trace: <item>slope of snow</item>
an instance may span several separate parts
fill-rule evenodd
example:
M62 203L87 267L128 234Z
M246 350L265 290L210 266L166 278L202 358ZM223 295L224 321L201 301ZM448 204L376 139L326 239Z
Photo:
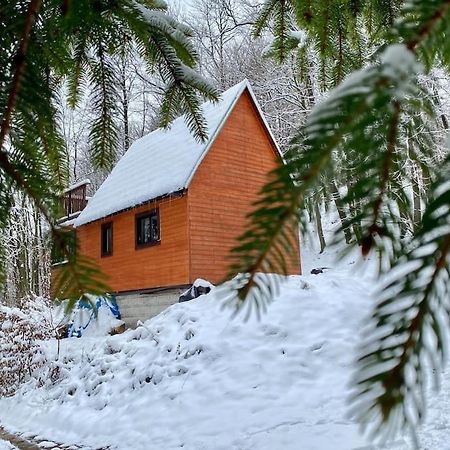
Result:
M10 442L0 440L0 450L12 450L17 448L15 447L9 443Z
M95 194L89 201L87 206L74 222L74 226L79 226L141 203L156 197L178 191L187 187L192 174L208 149L216 134L236 101L245 88L250 86L245 80L223 93L218 103L207 102L202 105L203 112L207 125L209 140L204 143L197 142L188 129L184 121L184 117L177 118L168 130L160 128L136 141L120 160Z
M284 284L279 295L259 321L252 317L247 323L239 316L232 318L230 309L223 308L214 291L193 301L175 305L137 329L120 335L101 339L63 339L60 357L62 368L60 382L38 388L32 384L26 385L14 398L0 399L0 423L12 430L30 432L58 442L123 450L254 450L409 450L413 448L406 437L383 446L370 445L359 433L357 425L347 417L349 384L361 328L374 301L370 294L374 286L371 275L356 271L357 264L351 259L343 264L324 254L327 264L335 268L319 275L293 276ZM443 375L442 392L430 396L428 419L419 434L423 450L449 450L450 380ZM309 251L305 243L303 255L305 267L318 266L317 260L309 260ZM47 342L46 351L51 356L56 354L56 342Z
M370 304L367 285L358 282L339 272L316 276L292 277L285 283L278 299L272 303L261 321L230 318L230 310L223 310L214 292L190 302L175 305L136 330L104 340L70 339L62 341L64 359L68 359L61 382L38 389L30 385L14 398L0 400L0 421L8 427L39 433L50 439L71 443L82 441L85 445L129 449L190 449L195 450L268 449L353 449L367 445L354 424L346 418L346 392L360 324ZM55 351L55 343L50 343L48 352Z

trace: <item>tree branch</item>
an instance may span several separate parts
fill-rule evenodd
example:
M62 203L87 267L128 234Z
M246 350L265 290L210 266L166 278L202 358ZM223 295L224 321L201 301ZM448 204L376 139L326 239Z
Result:
M21 86L21 82L25 71L26 61L26 55L30 39L32 28L36 20L42 1L40 0L31 0L29 6L18 50L14 58L15 68L10 92L8 98L7 104L3 115L0 132L0 152L3 152L3 147L6 137L9 133L12 115L17 101L17 97Z
M438 22L443 19L443 17L447 14L450 7L450 0L446 0L443 4L440 9L438 9L419 31L414 39L413 39L407 43L407 48L412 51L415 51L415 49L430 33L436 24Z
M387 189L390 176L390 168L395 151L401 110L400 102L397 99L392 102L394 110L391 123L388 131L387 140L387 146L384 159L383 164L380 182L380 189L377 197L373 205L373 221L368 229L368 233L362 240L362 254L366 257L371 249L374 242L374 235L379 234L380 235L383 231L377 223L380 213L384 195L385 195Z

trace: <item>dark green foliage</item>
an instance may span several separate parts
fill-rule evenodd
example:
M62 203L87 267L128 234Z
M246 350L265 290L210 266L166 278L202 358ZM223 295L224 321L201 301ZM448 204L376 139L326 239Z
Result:
M52 288L53 294L57 299L68 300L66 307L67 311L72 310L78 300L84 299L91 303L92 296L101 295L110 291L105 276L89 258L77 255L77 244L75 240L75 234L70 230L59 230L54 233L53 240L56 251L64 255L60 268L56 270Z
M349 73L354 69L360 67L362 63L362 47L366 45L362 27L363 20L362 15L363 9L359 3L366 3L347 0L334 1L288 0L267 0L254 27L255 36L260 36L266 27L270 26L274 36L274 41L267 55L275 57L279 62L286 58L290 51L298 49L300 62L302 59L301 55L306 48L310 48L318 55L319 63L320 83L323 89L335 86ZM300 43L296 38L298 29L305 33L308 39Z
M287 230L298 220L304 229L307 219L305 205L315 206L322 195L329 203L338 191L340 207L347 213L341 224L347 240L360 245L363 256L375 250L382 257L380 267L393 267L392 275L382 291L365 339L357 373L353 412L360 421L377 430L395 432L406 424L415 426L419 423L424 409L425 360L437 369L443 363L443 350L449 327L450 304L448 300L450 245L449 228L450 200L448 164L438 160L439 132L435 115L439 105L435 92L428 93L421 74L437 63L448 68L450 49L447 37L450 32L450 0L413 0L406 3L386 0L312 2L300 0L287 2L267 1L255 30L259 33L273 22L276 39L273 49L278 59L284 59L288 32L279 33L279 24L294 23L308 35L305 40L320 56L323 88L339 83L313 110L286 153L286 165L274 171L251 215L249 227L234 250L231 273L241 273L229 295L243 305L250 302L262 307L277 294L279 280L261 272L286 273L286 261L291 255ZM340 62L336 45L340 38L349 50ZM414 209L421 203L429 203L423 218ZM370 65L357 51L372 49ZM282 4L288 13L284 22L279 16ZM339 194L335 181L346 188ZM343 232L335 235L337 241L344 239ZM365 28L362 39L356 27ZM300 52L298 56L308 63L308 58ZM414 224L410 230L405 230L405 223ZM411 190L415 204L413 209Z
M58 199L68 182L68 156L60 131L60 121L58 115L59 95L67 95L71 106L76 106L82 92L89 92L93 115L90 133L91 157L95 168L110 169L117 155L118 134L115 119L121 82L116 75L113 60L126 52L128 48L137 48L151 70L159 73L167 87L160 121L166 128L175 116L185 113L188 126L197 139L206 140L206 128L200 107L200 97L216 100L217 92L195 72L197 56L190 38L190 30L166 14L164 4L156 0L79 0L73 1L51 0L0 0L0 127L0 228L5 227L14 192L21 191L30 198L48 221L57 246L66 253L65 234L54 224L58 213ZM58 285L61 296L72 299L86 292L93 293L104 291L105 285L90 263L68 254L68 264L62 267Z
M402 14L403 19L399 25L392 30L393 37L400 37L403 41L407 42L409 47L413 49L417 47L421 62L425 65L428 70L436 63L444 65L447 69L450 68L450 44L449 40L444 38L448 33L450 27L449 2L438 0L421 1L417 0L413 0L406 3L403 9Z
M450 191L448 183L450 173L447 162L440 178L431 189L435 197L429 204L422 220L421 228L408 247L407 253L396 262L383 287L369 327L365 333L365 341L362 347L362 355L359 360L359 370L355 381L356 387L353 397L355 413L360 420L372 427L378 427L389 421L394 428L400 428L406 424L414 427L420 423L425 405L424 389L426 374L431 367L434 371L435 381L439 381L439 374L444 363L444 346L447 341L450 322L450 273L448 264L450 253L450 232L448 218L450 207Z
M285 273L283 259L267 268L267 252L286 243L286 222L290 225L303 201L319 190L327 190L327 178L335 173L335 163L346 157L348 167L359 167L363 176L356 178L352 188L342 200L346 206L358 201L359 206L358 215L349 217L349 222L342 225L349 227L355 222L361 223L361 239L364 244L364 251L368 253L376 238L387 238L390 242L395 240L395 224L399 222L399 211L391 208L388 202L388 195L400 205L407 203L407 197L402 182L408 179L400 148L403 144L398 139L399 129L402 125L402 115L409 111L426 110L422 91L417 84L417 75L412 71L415 57L411 54L411 65L403 68L382 63L358 72L332 92L326 100L315 108L285 156L287 163L272 175L275 180L265 186L256 211L252 216L252 228L241 237L242 245L235 248L236 264L231 268L235 272L256 272L268 269L272 272ZM428 148L411 149L417 159L423 159L427 154ZM398 179L390 179L389 174L395 171L398 175ZM267 291L267 301L273 293ZM246 293L242 291L240 295L244 298Z
M90 136L91 154L93 161L97 166L109 168L114 163L117 152L117 146L118 132L114 120L114 115L118 101L118 95L116 75L101 42L95 50L99 59L91 63L91 85L93 86L92 99L92 105L95 118L91 129Z
M268 0L265 3L254 28L254 34L257 38L261 35L262 31L267 25L270 19L273 21L273 26L274 40L267 55L275 57L279 62L285 59L290 51L296 47L298 41L292 36L293 26L293 6L291 1L287 0Z

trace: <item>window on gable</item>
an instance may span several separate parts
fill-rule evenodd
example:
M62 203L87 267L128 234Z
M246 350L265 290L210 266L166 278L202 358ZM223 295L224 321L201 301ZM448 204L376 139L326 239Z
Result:
M136 215L136 247L140 247L152 245L160 242L160 229L159 210L157 209L152 211Z
M102 257L112 255L113 247L113 226L112 221L108 223L102 224L101 229L101 255Z

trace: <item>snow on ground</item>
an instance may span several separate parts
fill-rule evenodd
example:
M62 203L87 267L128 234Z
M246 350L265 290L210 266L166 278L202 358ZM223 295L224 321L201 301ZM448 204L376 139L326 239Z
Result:
M125 449L287 449L305 448L310 449L349 449L363 446L365 442L358 434L355 425L345 418L346 386L358 336L355 332L367 308L367 288L361 283L349 281L348 276L338 273L304 277L293 277L284 285L281 295L271 306L260 322L253 318L248 323L239 318L231 319L229 311L222 310L213 294L173 307L136 330L95 343L91 340L65 340L63 352L75 359L71 369L61 383L44 389L24 390L18 397L0 401L0 419L6 426L38 432L50 439L62 442L73 441L81 438L85 444L93 446L110 445Z
M332 252L321 255L319 262L304 244L303 254L305 273L315 266L329 265L332 269L323 274L292 277L284 284L280 294L259 321L254 318L245 323L241 317L231 318L230 310L223 310L214 292L189 302L175 305L134 331L111 337L62 340L60 359L65 361L60 383L39 388L26 385L16 397L0 400L0 421L7 429L38 434L43 438L65 443L124 450L170 450L175 449L196 450L373 450L378 449L407 450L411 448L405 437L382 447L371 445L358 433L358 426L347 417L348 384L351 375L360 328L373 303L370 293L374 285L370 273L356 272L356 259L351 257L343 261L334 261ZM427 424L420 433L424 450L449 450L450 383L445 376L441 394L432 396ZM49 354L56 352L56 342L49 342L46 349Z
M0 450L13 450L17 448L15 447L8 442L0 440Z

